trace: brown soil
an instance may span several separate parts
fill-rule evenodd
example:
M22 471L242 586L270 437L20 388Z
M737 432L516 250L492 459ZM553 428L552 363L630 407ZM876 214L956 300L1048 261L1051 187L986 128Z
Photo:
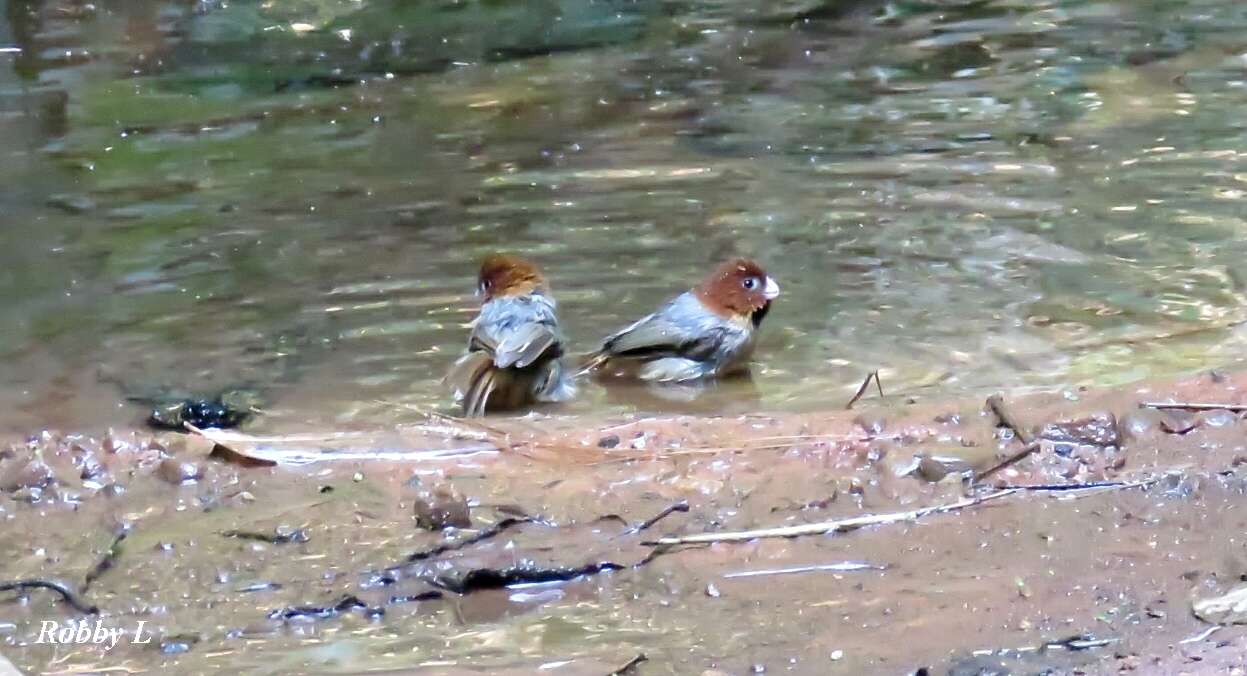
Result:
M610 420L554 417L494 420L451 433L427 422L387 433L288 442L228 441L234 452L287 458L290 448L325 459L301 466L245 467L201 437L130 432L97 436L44 433L0 452L1 580L52 578L79 592L105 625L131 629L142 619L155 642L102 647L35 645L41 621L87 618L48 590L0 593L0 647L17 668L32 672L359 672L605 674L645 653L637 674L846 673L1225 673L1242 665L1247 641L1235 626L1186 643L1209 627L1191 614L1191 600L1225 591L1247 573L1246 422L1231 411L1173 412L1139 408L1143 400L1247 404L1247 372L1119 388L1004 399L1022 434L1040 439L1037 453L969 488L961 472L981 470L1023 447L981 401L919 406L862 401L856 411L798 415ZM1145 487L1021 492L964 510L831 535L655 549L643 542L658 537L800 524L949 503L996 487L1156 479ZM741 573L854 562L878 568L736 576ZM683 500L689 504L639 533L633 527ZM428 530L467 518L471 528Z

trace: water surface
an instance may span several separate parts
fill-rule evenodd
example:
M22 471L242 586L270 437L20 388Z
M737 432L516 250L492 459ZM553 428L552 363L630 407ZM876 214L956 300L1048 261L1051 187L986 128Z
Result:
M1112 383L1224 364L1243 352L1244 227L1247 6L1234 2L676 2L405 3L396 1L176 2L103 0L92 4L6 0L0 28L0 212L7 234L0 261L2 421L10 429L99 427L134 420L122 394L243 386L260 388L270 397L270 421L384 425L411 413L392 404L446 407L438 380L464 344L476 261L501 248L533 256L551 276L569 338L581 349L692 284L712 262L736 253L763 260L785 290L764 328L752 385L720 393L703 411L812 409L840 405L867 371L880 368L889 391L911 399L1021 387ZM588 385L570 411L657 409L665 404Z

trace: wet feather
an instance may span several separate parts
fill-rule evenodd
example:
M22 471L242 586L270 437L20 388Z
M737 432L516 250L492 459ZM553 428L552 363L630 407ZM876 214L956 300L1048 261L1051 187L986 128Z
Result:
M485 259L478 277L479 290L485 296L479 316L473 321L466 354L453 365L445 380L468 416L483 416L487 411L519 408L537 402L562 402L574 395L574 386L564 375L561 363L564 341L558 325L555 300L546 294L544 278L531 263L512 256L495 255Z

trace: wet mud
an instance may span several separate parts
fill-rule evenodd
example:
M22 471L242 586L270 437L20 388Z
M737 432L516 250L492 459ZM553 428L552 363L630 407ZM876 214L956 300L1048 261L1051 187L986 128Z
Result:
M132 673L191 673L229 669L252 673L407 671L430 673L680 674L803 673L1222 673L1242 660L1242 630L1205 624L1192 614L1191 601L1227 591L1247 572L1245 485L1247 374L1235 371L1115 388L917 405L868 396L852 410L813 414L646 418L531 417L470 423L415 415L409 425L383 432L275 430L265 438L230 431L203 436L133 431L91 436L46 432L8 445L0 454L1 581L47 582L0 592L0 647L17 668L39 674L123 669ZM654 545L664 538L794 526L950 504L1012 487L1021 490L960 509L815 535L690 545ZM143 632L113 646L36 644L42 622L81 619Z

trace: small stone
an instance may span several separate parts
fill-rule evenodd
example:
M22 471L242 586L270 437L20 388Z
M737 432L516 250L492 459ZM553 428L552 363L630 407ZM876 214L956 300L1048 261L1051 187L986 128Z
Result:
M1166 411L1161 419L1160 424L1161 429L1168 433L1178 435L1183 435L1199 427L1202 422L1201 418L1188 412L1180 411Z
M611 434L600 438L597 443L597 447L605 449L612 449L618 446L621 441L620 436Z
M42 489L47 487L55 481L55 475L51 467L41 460L31 459L24 463L10 466L0 479L0 490L13 491L24 488L35 489Z
M167 458L161 461L157 469L157 473L160 478L168 483L176 485L199 480L203 475L203 470L197 463L180 461L174 458Z
M939 482L950 473L950 467L944 463L928 456L924 456L919 459L917 470L917 474L929 482Z
M830 657L832 661L838 661L844 658L844 651L839 649L832 651Z
M1043 426L1038 435L1041 438L1053 441L1102 447L1119 445L1117 421L1113 414L1106 412L1098 412L1086 417L1072 420L1050 423Z
M1159 411L1151 409L1140 409L1123 415L1119 420L1118 425L1120 437L1126 441L1143 439L1158 430L1160 421L1162 417Z
M353 482L361 482L366 478L362 472L355 472L352 477Z
M418 527L428 530L439 531L449 527L466 528L471 527L470 509L466 499L450 486L444 485L432 489L420 491L414 499L414 511Z
M864 413L854 418L853 423L860 427L869 434L878 434L882 433L886 425L886 420L882 415L871 413Z
M1216 410L1203 413L1201 417L1204 425L1215 428L1223 427L1231 425L1237 422L1237 416L1233 413L1227 410Z
M719 598L721 595L721 593L717 586L711 583L706 586L705 593L708 597L715 598Z
M16 501L34 504L40 501L42 497L43 489L38 487L24 487L13 491L12 496Z

